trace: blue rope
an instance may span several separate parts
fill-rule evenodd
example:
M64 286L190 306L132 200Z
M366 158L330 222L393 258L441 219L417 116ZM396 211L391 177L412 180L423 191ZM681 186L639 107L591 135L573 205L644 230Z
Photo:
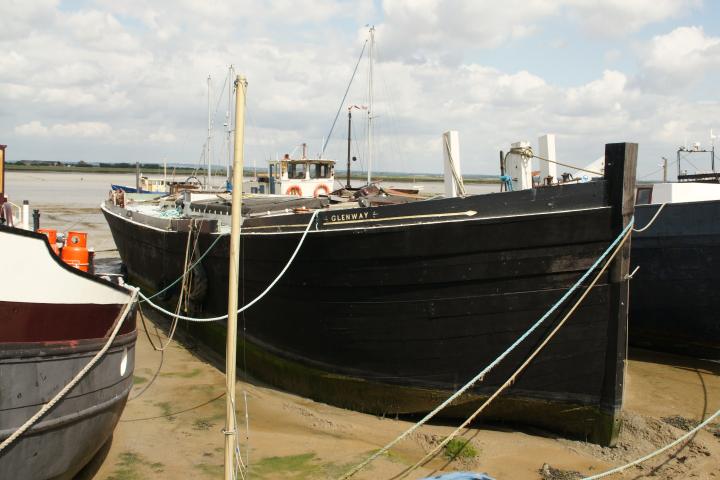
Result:
M500 178L501 182L503 182L505 186L506 191L513 191L512 177L508 175L501 175Z
M615 248L633 226L634 220L634 215L628 224L618 236L592 265L562 297L532 326L498 357L478 374L423 418L395 439L340 477L341 480L348 479L364 467L384 453L428 421L479 381L505 358L521 343L526 339L553 313L563 304Z
M174 281L163 289L148 297L141 295L140 303L145 302L167 291L174 286L179 282L198 264L205 258L222 237L226 236L228 234L220 234L200 257L186 269L184 273Z

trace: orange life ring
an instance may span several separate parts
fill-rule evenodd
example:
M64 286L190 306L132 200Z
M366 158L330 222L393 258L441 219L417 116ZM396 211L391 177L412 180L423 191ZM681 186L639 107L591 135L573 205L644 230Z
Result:
M327 196L329 193L329 188L325 185L320 184L322 185L318 185L314 191L313 197L317 197L321 195L321 194Z
M292 186L287 189L286 194L287 195L289 195L302 196L302 192L300 187L298 186Z

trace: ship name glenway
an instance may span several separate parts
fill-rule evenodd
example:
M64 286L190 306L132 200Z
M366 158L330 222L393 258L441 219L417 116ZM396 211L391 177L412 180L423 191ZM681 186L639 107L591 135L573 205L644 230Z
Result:
M332 222L354 220L363 220L368 218L370 212L356 212L358 213L338 214L334 214L330 216L329 220Z

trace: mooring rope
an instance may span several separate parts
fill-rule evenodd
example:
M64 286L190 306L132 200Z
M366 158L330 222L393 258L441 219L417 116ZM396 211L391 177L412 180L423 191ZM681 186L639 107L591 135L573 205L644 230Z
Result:
M237 313L239 314L248 309L263 298L279 281L284 275L291 265L299 252L316 217L319 211L315 210L312 214L305 230L297 246L285 266L272 282L254 299L239 309ZM228 318L228 314L215 317L203 318L199 318L180 315L169 311L154 303L138 289L139 296L147 302L151 306L157 310L173 318L195 322L203 323L224 320Z
M626 228L626 232L621 241L615 248L613 252L578 299L548 335L543 340L539 345L511 376L477 409L459 426L420 460L393 478L394 479L402 479L418 468L426 463L466 427L493 401L507 388L515 382L516 378L534 359L544 348L581 304L610 265L615 256L619 253L621 249L631 234L630 230Z
M549 163L553 163L558 165L563 166L595 175L601 176L605 175L601 172L595 171L560 162L541 157L532 153L530 150L530 156Z
M633 228L633 232L637 233L641 233L645 231L651 227L660 214L661 212L667 204L667 202L662 204L661 205L656 212L649 222L644 227L637 229Z
M598 474L583 478L583 480L595 480L621 472L626 469L639 464L656 456L671 448L692 436L709 424L712 421L716 418L720 417L720 409L704 421L684 435L669 444L634 461L624 465Z
M150 299L154 298L170 289L183 279L191 272L193 268L199 264L210 252L219 241L223 237L229 234L218 234L217 237L203 254L189 267L184 271L182 275L175 280L170 284L154 294L147 297L141 294L141 298L140 302L146 302Z
M348 479L386 452L432 418L476 383L483 380L486 374L494 368L521 343L535 331L544 321L561 306L589 276L615 248L632 228L634 221L634 216L628 224L593 264L562 296L543 316L502 353L478 374L419 421L393 440L340 477L340 480Z
M135 302L138 289L132 287L131 297L120 314L116 319L112 330L107 340L103 346L85 366L76 375L72 380L68 383L48 402L37 412L0 444L0 453L31 427L63 398L86 374L104 355L107 351L116 337L127 315Z
M528 147L513 147L506 153L503 159L503 166L507 158L511 154L517 154L526 156L550 163L552 163L569 168L576 170L581 171L595 175L601 176L605 175L601 172L595 171L556 161L541 157L533 153L532 148Z

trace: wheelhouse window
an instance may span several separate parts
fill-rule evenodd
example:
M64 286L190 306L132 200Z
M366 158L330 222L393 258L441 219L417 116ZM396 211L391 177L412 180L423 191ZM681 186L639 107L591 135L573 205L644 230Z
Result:
M288 179L306 179L306 163L289 163L288 166Z
M643 205L650 204L652 200L652 187L638 187L636 194L636 205Z
M330 178L331 175L330 170L330 165L326 163L310 163L310 178L314 179L321 178Z

